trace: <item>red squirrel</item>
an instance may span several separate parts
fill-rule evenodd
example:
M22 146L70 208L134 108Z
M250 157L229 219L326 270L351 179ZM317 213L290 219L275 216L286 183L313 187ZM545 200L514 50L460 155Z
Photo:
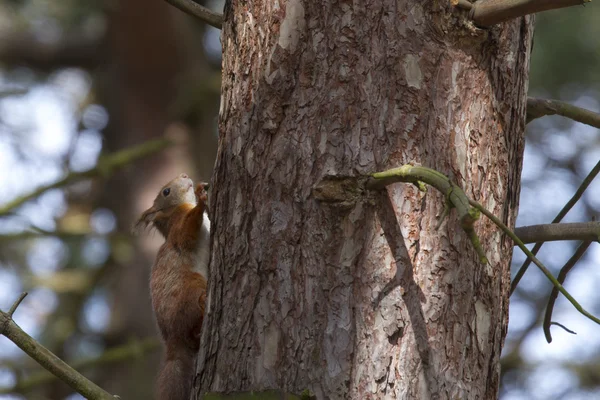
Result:
M161 400L189 400L195 369L195 360L199 347L199 337L205 309L208 253L207 248L209 236L208 229L209 222L204 212L207 201L206 183L199 183L195 190L191 179L185 174L181 174L161 188L151 208L145 211L136 223L136 227L154 226L166 240L158 252L151 274L150 285L153 309L166 349L165 361L157 380L156 399Z

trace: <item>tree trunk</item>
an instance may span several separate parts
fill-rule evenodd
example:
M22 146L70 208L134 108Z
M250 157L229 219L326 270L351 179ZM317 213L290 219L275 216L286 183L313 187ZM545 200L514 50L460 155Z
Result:
M362 200L325 204L314 199L311 190L325 175L357 175L375 172L413 162L439 170L452 178L471 196L513 227L518 204L532 21L526 17L482 31L467 23L466 13L452 8L447 1L386 0L374 2L319 0L230 1L226 6L223 36L224 57L220 136L211 207L213 230L208 313L203 331L196 384L197 394L273 388L299 393L307 389L318 398L496 399L499 382L499 359L506 331L512 243L485 219L475 225L491 263L482 265L453 212L438 231L435 229L444 207L444 197L433 189L424 194L410 184L394 184L382 192L362 195Z

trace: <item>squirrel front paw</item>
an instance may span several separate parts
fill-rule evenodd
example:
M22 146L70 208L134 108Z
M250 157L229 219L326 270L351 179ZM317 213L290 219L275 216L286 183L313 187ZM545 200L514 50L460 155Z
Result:
M208 200L208 196L206 190L210 184L203 182L200 183L198 183L195 190L195 194L199 202L204 202L204 203Z

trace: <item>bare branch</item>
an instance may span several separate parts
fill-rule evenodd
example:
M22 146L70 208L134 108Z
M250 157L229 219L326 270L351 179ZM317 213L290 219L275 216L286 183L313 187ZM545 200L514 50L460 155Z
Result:
M451 4L458 8L470 10L469 16L477 26L484 27L489 27L496 24L527 15L544 11L579 5L592 1L590 0L546 0L542 1L538 0L482 0L472 3L466 0L450 0Z
M218 29L222 29L223 18L223 14L216 13L192 0L165 0L170 4L184 12L195 17L208 24Z
M558 326L567 332L574 335L578 334L576 332L565 327L564 325L557 322L551 322L550 325L554 325Z
M66 383L77 392L88 399L97 400L115 400L115 397L108 393L80 374L26 333L13 321L11 315L16 309L26 294L22 294L19 298L7 313L0 310L0 334L5 336L14 343L37 362L50 372Z
M26 202L39 196L43 193L49 190L59 188L81 180L100 176L105 177L109 176L117 169L127 165L138 159L142 158L157 152L168 146L171 142L166 139L159 139L148 141L140 145L119 151L112 154L101 157L95 167L89 170L82 172L71 172L61 179L51 184L42 186L36 189L30 193L19 197L11 201L0 207L0 216L9 214L12 210Z
M560 222L563 218L577 202L591 183L600 172L600 160L586 177L581 184L573 196L561 210L553 220L553 224ZM521 279L532 261L528 257L519 269L512 282L510 294L512 295ZM544 242L537 242L531 252L534 255L538 253ZM597 239L591 239L596 241Z
M573 255L565 264L561 269L557 278L560 283L563 284L568 274L585 253L592 242L582 242ZM556 287L553 287L552 291L549 297L543 323L543 330L548 343L552 343L552 338L550 328L553 310L558 294ZM555 323L567 331L572 332L561 325L557 323Z
M533 120L544 116L555 115L559 115L600 129L600 114L578 107L572 105L568 103L556 100L551 100L529 97L527 101L527 124Z
M558 223L535 225L515 228L515 233L525 244L569 240L579 240L596 242L600 240L600 222L589 222L585 223Z
M23 300L24 300L28 293L27 292L23 292L19 297L13 304L7 313L10 318L12 318L14 313Z
M513 232L500 220L480 204L470 199L470 204L479 210L497 225L504 233L510 237L513 241L542 272L552 283L555 289L565 296L570 303L584 316L598 324L600 324L600 319L594 316L583 308L570 294L552 274L535 256Z

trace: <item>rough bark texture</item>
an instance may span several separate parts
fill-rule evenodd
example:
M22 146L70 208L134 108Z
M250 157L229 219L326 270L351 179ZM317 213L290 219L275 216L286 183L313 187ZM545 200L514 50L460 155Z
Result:
M496 399L499 382L499 358L507 326L509 272L512 244L485 220L476 225L491 264L480 265L476 254L453 214L437 232L435 228L444 206L443 196L432 190L423 194L411 185L397 184L353 204L333 205L316 202L310 189L326 175L361 175L413 161L450 175L468 193L513 226L518 202L532 21L525 17L485 31L472 28L461 11L453 10L447 1L401 1L266 0L228 3L225 10L223 80L219 146L211 208L214 229L207 318L202 337L196 386L199 395L204 392L276 388L298 393L308 389L319 398Z

